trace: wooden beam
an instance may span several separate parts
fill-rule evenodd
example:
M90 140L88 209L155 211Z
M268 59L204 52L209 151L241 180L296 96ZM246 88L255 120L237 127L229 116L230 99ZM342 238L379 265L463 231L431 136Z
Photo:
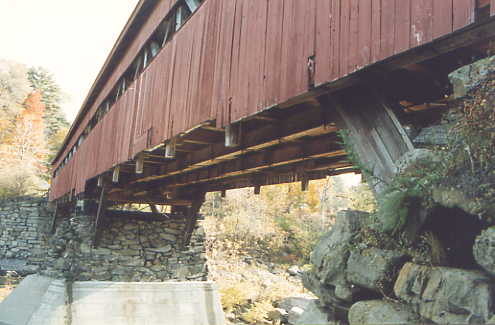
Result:
M176 149L177 142L176 138L172 138L165 146L165 158L170 159L174 159L176 158L176 154L177 148Z
M164 205L190 206L193 203L189 200L183 199L169 199L164 196L162 197L155 196L153 195L135 196L131 193L121 192L111 192L113 193L108 193L107 198L108 201L123 203L149 204Z
M259 195L261 191L261 187L260 185L256 185L254 188L254 193L255 195Z
M337 127L331 124L335 115L335 111L327 109L323 110L317 108L311 108L280 121L278 129L270 125L249 132L243 135L243 147L229 148L225 147L223 143L217 143L207 147L190 153L183 159L189 164L185 166L182 161L174 161L169 163L162 174L137 179L130 183L135 184L142 182L147 182L176 175L211 165L219 164L227 160L233 159L247 152L261 150L278 145L282 142L294 141L303 137L308 137L337 132Z
M154 214L159 214L159 212L155 204L149 204L149 206L151 210Z
M98 246L100 237L100 233L101 227L99 227L104 216L105 210L105 202L106 188L103 186L100 193L100 197L98 203L98 207L95 222L93 234L94 235L93 240L93 246L96 247Z
M192 204L188 212L185 231L183 242L182 246L185 247L189 245L194 230L198 219L198 214L201 207L204 202L205 198L205 192L195 195L192 199Z
M114 183L118 183L119 181L120 173L120 169L121 169L120 165L119 165L115 167L113 171L112 178L112 182Z
M144 160L145 156L144 153L139 153L136 162L135 173L138 174L143 174L144 170Z
M304 193L305 192L308 190L309 184L309 179L306 177L305 176L301 182L301 189Z
M228 125L225 129L225 147L230 148L234 148L240 146L241 140L241 136L242 128L240 123L236 123L238 124L232 124Z
M98 187L102 187L103 185L104 180L103 175L99 175L101 176L98 176L97 181L97 185Z
M336 138L333 140L327 136L322 136L299 143L290 143L282 144L274 148L270 152L271 158L269 162L266 161L267 152L252 152L244 156L215 165L177 175L163 178L154 181L149 184L157 184L165 182L174 186L182 186L190 184L196 184L213 181L233 176L246 175L262 171L266 169L308 161L312 159L321 158L342 157L346 155L338 143ZM137 188L135 183L134 188Z

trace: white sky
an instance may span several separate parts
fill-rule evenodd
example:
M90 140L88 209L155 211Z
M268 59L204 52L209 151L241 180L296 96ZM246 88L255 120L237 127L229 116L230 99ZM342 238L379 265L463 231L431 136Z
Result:
M52 72L63 91L69 95L69 99L63 107L67 117L70 121L74 118L112 47L139 0L0 0L0 58L12 60L31 66L42 66Z

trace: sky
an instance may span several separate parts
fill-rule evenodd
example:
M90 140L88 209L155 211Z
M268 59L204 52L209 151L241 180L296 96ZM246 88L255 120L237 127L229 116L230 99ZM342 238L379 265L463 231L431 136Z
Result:
M139 0L0 0L0 59L12 60L30 66L41 66L49 70L54 76L56 81L67 95L67 99L63 105L68 120L72 122L114 44Z

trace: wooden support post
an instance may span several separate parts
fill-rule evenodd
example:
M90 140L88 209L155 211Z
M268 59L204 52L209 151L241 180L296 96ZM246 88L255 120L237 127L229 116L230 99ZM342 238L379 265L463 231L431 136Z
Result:
M101 190L99 199L95 222L94 227L93 236L93 247L97 247L99 242L101 229L99 227L104 217L105 210L106 190L105 186L103 186Z
M309 179L305 177L304 177L302 181L301 182L301 189L304 193L305 192L308 190L309 184Z
M256 185L254 188L254 193L255 195L259 195L261 190L261 186L260 185Z
M226 190L222 190L221 193L221 198L225 198L226 196Z
M239 124L231 124L226 127L225 132L225 147L230 148L238 147L240 145L241 137L241 125Z
M144 153L140 153L136 161L136 168L135 170L136 174L143 174L144 170Z
M170 159L175 159L176 157L176 150L177 140L174 138L173 137L165 146L165 158Z
M59 205L58 200L55 204L55 207L54 212L52 216L52 221L51 219L50 225L48 231L49 234L53 234L55 233L55 229L56 221L59 209Z
M102 187L103 183L103 176L101 175L102 176L98 176L97 182L97 186L100 187Z
M190 241L198 219L198 214L201 207L204 202L205 198L205 193L203 192L194 196L192 206L188 210L187 216L186 225L182 246L185 247L189 245Z
M397 171L396 162L413 147L406 133L392 111L386 104L384 99L369 89L356 87L340 94L330 99L331 105L338 112L338 116L342 123L341 127L347 128L349 132L349 140L355 155L359 158L360 167L365 168L367 173L371 174L370 183L376 193L382 192L385 188L391 182Z
M113 183L117 183L119 182L120 170L120 165L118 166L116 166L113 171L112 180Z
M152 204L149 204L151 211L155 214L160 214L160 213L157 208L156 205Z

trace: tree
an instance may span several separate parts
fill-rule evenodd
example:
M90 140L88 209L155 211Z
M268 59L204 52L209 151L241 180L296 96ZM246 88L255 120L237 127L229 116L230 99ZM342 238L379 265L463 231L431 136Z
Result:
M43 118L45 107L41 100L41 95L38 91L34 91L29 95L24 104L24 107L15 119L15 124L13 129L0 145L0 153L2 157L0 161L0 197L24 195L30 193L39 189L47 170L46 165L47 152L46 145L44 138L44 122Z
M27 75L27 69L24 65L10 61L4 60L0 60L0 144L4 142L6 137L9 137L14 128L16 117L23 108L23 104L26 98L32 91Z
M42 97L42 101L45 106L45 111L43 116L46 126L45 131L46 139L50 141L52 137L58 134L62 130L68 130L69 125L61 109L62 97L62 92L59 86L55 81L53 75L45 69L41 67L35 67L28 70L27 75L32 88L40 92Z

